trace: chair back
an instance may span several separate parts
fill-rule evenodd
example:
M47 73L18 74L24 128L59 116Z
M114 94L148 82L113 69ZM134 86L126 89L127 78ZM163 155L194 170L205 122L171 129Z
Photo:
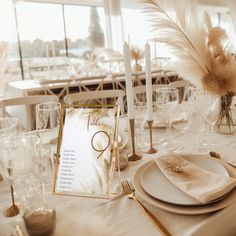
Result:
M135 103L142 102L146 102L146 87L145 85L143 86L137 86L133 88L134 94L134 101ZM165 84L153 84L152 86L153 100L155 103L156 99L156 89L159 88L166 87L169 85Z
M92 91L84 92L69 94L64 97L64 103L68 105L74 105L79 104L88 105L92 103L93 101L93 104L102 104L100 105L107 104L115 104L120 105L121 109L121 114L124 114L124 100L125 92L122 90L101 90L97 91ZM111 100L116 101L112 103L113 102Z
M187 100L188 96L189 89L190 83L189 81L183 80L178 80L180 81L176 81L169 83L170 88L171 87L180 89L179 90L180 100L180 102L183 101Z
M46 102L58 102L59 100L57 96L51 95L31 95L33 96L28 96L12 98L4 99L0 99L0 108L2 109L2 113L3 117L11 117L13 116L18 118L20 122L20 123L24 128L28 130L32 130L34 127L34 122L35 118L34 113L35 115L34 107L36 106L29 106L31 105L35 105Z

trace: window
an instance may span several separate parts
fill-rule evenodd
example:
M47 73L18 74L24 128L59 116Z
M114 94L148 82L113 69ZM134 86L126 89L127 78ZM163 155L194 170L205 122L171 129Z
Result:
M31 78L33 72L39 70L44 70L48 69L59 64L58 58L57 57L61 56L65 56L65 51L64 30L62 12L62 6L58 4L30 3L23 2L19 2L17 5L18 24L22 49L23 64L26 78Z
M150 31L152 30L151 25L147 16L138 9L130 8L123 8L122 11L122 16L124 24L124 35L125 41L127 41L130 45L135 46L137 46L144 49L146 43L148 39L150 41L151 53L151 57L159 62L159 60L163 60L167 58L171 57L171 52L169 48L163 44L161 43L155 42L153 41L154 37L154 34Z
M65 16L66 30L68 46L69 56L72 57L84 57L87 51L91 51L95 48L105 47L105 19L104 12L103 8L99 7L91 6L73 6L65 5Z
M5 77L1 78L0 85L0 90L4 90L4 87L2 82L4 78L6 83L12 80L20 80L21 78L20 62L18 46L15 21L14 12L14 11L12 3L7 1L0 1L0 43L7 44L8 46L9 53L8 57L8 61L5 73ZM0 91L0 95L2 92Z

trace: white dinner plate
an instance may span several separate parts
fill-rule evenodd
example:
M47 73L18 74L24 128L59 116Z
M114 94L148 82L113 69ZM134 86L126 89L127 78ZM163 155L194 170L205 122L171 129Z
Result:
M141 183L143 188L148 194L157 199L170 203L180 205L190 206L195 205L203 205L203 204L185 193L178 188L168 180L160 170L155 162L153 165L146 167L141 176ZM226 176L229 176L227 171L224 166L223 166L218 162L214 159L207 158L206 156L198 156L190 154L192 155L182 155L186 160L199 167L213 173ZM220 198L216 200L220 200Z
M142 187L141 182L141 176L144 170L149 166L153 165L154 161L152 160L139 167L135 174L133 178L133 185L137 196L141 198L146 202L155 207L171 212L180 214L193 215L203 214L213 212L224 208L230 205L236 201L236 188L232 190L232 192L222 200L211 204L206 205L188 206L177 205L164 202L156 199L147 194ZM216 160L220 163L225 167L228 172L230 177L236 178L236 172L234 168L230 166L226 163L220 160ZM197 155L200 157L203 155ZM159 188L159 186L156 187Z

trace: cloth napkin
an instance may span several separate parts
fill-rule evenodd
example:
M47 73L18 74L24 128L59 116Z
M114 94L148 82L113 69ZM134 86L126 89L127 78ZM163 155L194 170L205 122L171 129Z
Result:
M229 177L221 175L216 174L205 170L189 162L179 155L172 154L166 155L156 158L155 162L161 171L165 176L168 180L181 190L195 199L202 203L208 203L226 194L236 186L236 179Z

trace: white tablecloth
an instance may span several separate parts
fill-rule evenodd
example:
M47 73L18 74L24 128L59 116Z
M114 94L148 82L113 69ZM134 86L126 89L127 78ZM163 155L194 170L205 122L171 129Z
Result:
M133 236L131 235L140 236L146 235L147 236L161 235L146 216L143 211L134 201L122 196L112 200L106 200L90 199L77 197L53 196L56 208L57 218L57 224L53 235L58 236L75 236L79 235L88 236L112 236ZM192 216L186 215L175 214L153 207L147 203L143 202L146 206L163 224L170 232L174 236L187 236L191 235L198 236L223 236L231 236L236 235L236 202L230 206L217 212L213 213ZM218 134L215 137L218 144L216 149L226 156L224 157L236 158L235 152L236 146L234 143L235 135L226 136ZM154 156L145 154L143 159L137 162L131 163L122 173L122 178L126 178L131 181L135 172L139 166L150 160ZM0 182L0 193L1 211L9 204L10 198L10 192L6 183ZM1 214L0 222L13 225L19 222L23 230L24 226L22 219L18 216L11 219L4 218ZM194 146L194 141L195 137L193 133L188 133L186 140L189 146ZM156 129L154 134L155 140L159 140L164 135L164 130ZM160 150L158 154L160 155L164 152Z

